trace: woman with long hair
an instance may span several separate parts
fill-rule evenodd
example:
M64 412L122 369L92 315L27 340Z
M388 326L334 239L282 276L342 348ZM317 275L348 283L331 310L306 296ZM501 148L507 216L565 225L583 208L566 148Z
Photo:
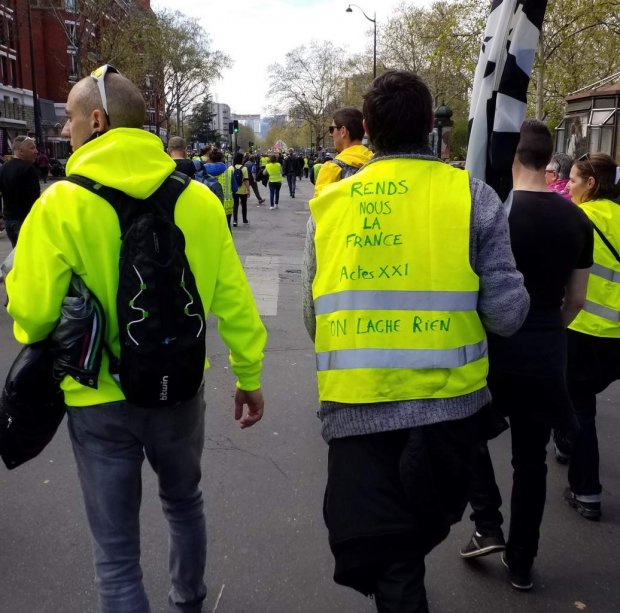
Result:
M599 453L595 419L596 413L596 396L620 376L620 206L614 201L620 194L620 173L614 160L606 154L597 153L583 155L572 167L568 184L572 199L586 214L592 223L594 231L594 263L589 276L586 303L568 329L568 364L567 375L569 391L580 428L574 435L568 474L569 487L565 493L566 499L584 518L598 520L601 514L601 485L599 479Z

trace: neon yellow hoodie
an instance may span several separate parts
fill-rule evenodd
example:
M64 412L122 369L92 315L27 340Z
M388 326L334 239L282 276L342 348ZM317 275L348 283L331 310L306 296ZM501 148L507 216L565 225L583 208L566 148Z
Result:
M117 357L120 351L116 305L120 244L120 230L117 215L106 201L85 189L66 181L59 181L48 188L34 205L21 230L13 269L7 278L8 310L14 321L14 335L20 343L29 344L46 338L56 325L72 273L78 274L101 301L106 317L106 344ZM234 246L221 203L207 186L192 180L179 199L175 208L175 222L186 238L186 252L206 313L211 312L219 319L218 331L230 350L230 361L239 388L250 391L259 388L266 331L260 320L253 297ZM174 161L165 153L158 137L140 129L116 128L81 146L71 157L67 165L67 174L79 174L120 190L136 198L144 199L154 192L175 167ZM108 371L108 360L105 350L98 390L89 389L67 376L62 383L66 405L87 406L124 399L120 388Z
M365 145L354 145L343 150L335 159L344 162L345 164L359 168L372 159L373 153ZM316 180L314 197L317 197L323 188L329 184L334 183L340 180L342 168L333 162L327 161L321 167Z

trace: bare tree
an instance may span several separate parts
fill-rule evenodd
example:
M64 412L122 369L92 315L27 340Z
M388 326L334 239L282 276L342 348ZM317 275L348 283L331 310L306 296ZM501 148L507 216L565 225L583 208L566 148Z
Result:
M157 13L157 19L145 52L149 58L149 63L153 68L152 75L155 90L161 87L165 98L164 114L167 120L176 114L176 124L182 129L184 114L189 114L191 108L208 93L210 83L215 79L220 77L223 69L231 65L230 58L222 52L211 49L209 36L196 20L180 13L164 10Z
M344 49L313 40L309 45L296 48L286 54L284 63L269 66L270 87L268 92L275 98L274 111L286 111L290 119L297 120L301 126L305 122L311 127L317 148L326 135L333 111L342 105L346 70L346 59Z

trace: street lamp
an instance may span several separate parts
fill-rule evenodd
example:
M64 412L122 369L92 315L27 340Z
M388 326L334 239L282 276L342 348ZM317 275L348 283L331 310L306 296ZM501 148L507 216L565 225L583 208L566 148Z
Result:
M373 57L373 79L376 78L376 59L377 55L376 50L377 42L376 19L376 10L374 13L374 19L370 18L358 5L354 4L349 4L349 5L345 12L351 13L353 12L352 7L355 7L359 9L367 20L373 23L374 27L374 34Z
M436 109L434 116L435 116L435 126L437 130L437 137L436 154L438 158L442 159L442 147L443 129L452 127L453 123L451 119L453 112L451 108L443 103Z
M32 29L31 2L28 2L27 12L29 35L29 47L30 55L31 75L33 98L34 121L35 127L35 139L37 143L37 150L44 146L41 120L40 103L37 90L35 60L33 42Z

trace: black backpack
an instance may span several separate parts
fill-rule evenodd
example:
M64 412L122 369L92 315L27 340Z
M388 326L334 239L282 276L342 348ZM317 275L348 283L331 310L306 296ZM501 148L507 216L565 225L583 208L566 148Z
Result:
M361 167L358 167L347 164L341 160L335 159L330 161L335 164L341 168L340 180L354 175L359 171Z
M241 168L234 168L233 172L233 176L237 185L237 192L243 185L243 181L244 179L242 170L243 166L239 167Z
M203 378L206 353L205 340L205 314L199 293L185 253L185 241L182 231L174 224L174 210L177 199L191 180L185 175L174 171L153 195L144 200L135 199L122 192L78 175L69 175L66 179L91 191L109 202L118 215L122 241L119 265L119 283L117 295L117 309L120 346L120 359L115 361L110 354L111 373L119 375L121 389L130 403L143 407L170 406L190 399L199 391Z

